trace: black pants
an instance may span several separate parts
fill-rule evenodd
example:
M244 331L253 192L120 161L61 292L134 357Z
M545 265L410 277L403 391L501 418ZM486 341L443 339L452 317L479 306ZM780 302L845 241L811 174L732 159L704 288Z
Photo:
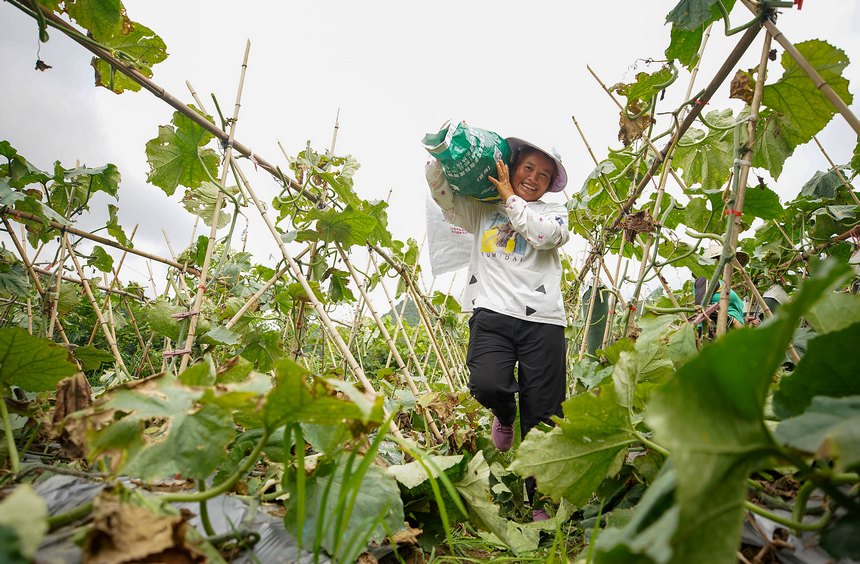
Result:
M479 307L473 314L469 322L470 332L467 362L470 373L469 390L479 403L490 409L503 425L513 424L516 418L517 402L515 394L519 394L520 428L522 438L541 421L552 426L551 415L563 416L561 405L565 398L567 385L566 378L564 328L557 325L525 321ZM534 478L527 478L526 483L529 500L533 499L535 488ZM514 367L518 364L518 377L514 378Z

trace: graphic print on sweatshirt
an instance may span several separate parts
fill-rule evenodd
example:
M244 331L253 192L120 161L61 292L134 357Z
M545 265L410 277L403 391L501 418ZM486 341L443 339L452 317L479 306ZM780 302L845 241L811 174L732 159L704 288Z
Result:
M522 257L525 254L527 242L523 236L514 230L509 218L506 214L496 212L492 214L487 222L481 238L481 253L502 253L505 255Z

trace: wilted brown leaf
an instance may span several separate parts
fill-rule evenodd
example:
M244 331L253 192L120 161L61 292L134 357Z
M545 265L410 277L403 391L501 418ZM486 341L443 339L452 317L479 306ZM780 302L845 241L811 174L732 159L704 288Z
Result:
M623 109L620 113L620 119L619 123L620 127L618 138L625 146L628 146L634 141L640 138L642 134L653 123L657 122L647 113L634 120L630 120ZM634 115L641 111L642 107L638 100L631 103L629 109L630 115Z
M159 516L142 507L121 503L115 495L102 492L93 501L93 528L87 533L82 553L82 564L127 564L143 562L161 562L173 564L205 564L209 559L195 547L188 543L185 537L188 525L182 516Z
M732 80L730 86L730 98L740 99L749 104L751 104L755 88L755 81L752 79L750 74L740 70L738 70Z
M78 372L73 376L62 380L58 383L55 407L53 415L51 428L53 433L59 432L59 441L64 451L70 458L77 459L83 458L85 453L83 447L83 437L79 428L75 428L75 425L67 426L63 425L64 420L74 412L89 408L93 403L91 386L82 372Z

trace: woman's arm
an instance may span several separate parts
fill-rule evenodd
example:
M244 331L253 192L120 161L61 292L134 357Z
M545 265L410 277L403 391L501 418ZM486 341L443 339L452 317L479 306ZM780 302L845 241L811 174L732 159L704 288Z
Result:
M475 208L481 204L474 199L455 194L451 186L446 179L440 162L434 159L426 164L425 171L425 176L433 198L437 205L442 209L444 219L450 223L462 228L474 234L476 228L474 224L479 214Z
M508 215L515 230L525 237L528 243L537 250L547 250L563 246L569 239L570 235L568 227L568 214L566 208L560 204L547 206L543 213L539 213L528 207L526 202L518 196L512 194L506 201L505 210Z

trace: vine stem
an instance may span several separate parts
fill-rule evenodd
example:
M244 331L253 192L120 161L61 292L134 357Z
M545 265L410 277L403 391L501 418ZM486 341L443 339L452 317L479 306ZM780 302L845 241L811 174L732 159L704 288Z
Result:
M743 505L746 510L764 517L781 525L792 529L796 531L818 531L824 528L830 521L832 516L830 512L826 511L818 520L813 523L806 523L798 522L780 516L764 509L748 501L744 500Z
M636 436L637 440L649 448L656 451L666 457L670 456L670 452L666 449L658 444L648 439L633 427L633 434Z
M7 406L5 401L5 397L0 397L0 414L2 418L8 450L8 454L10 461L10 466L13 473L19 472L20 466L17 448L12 431L10 418Z

